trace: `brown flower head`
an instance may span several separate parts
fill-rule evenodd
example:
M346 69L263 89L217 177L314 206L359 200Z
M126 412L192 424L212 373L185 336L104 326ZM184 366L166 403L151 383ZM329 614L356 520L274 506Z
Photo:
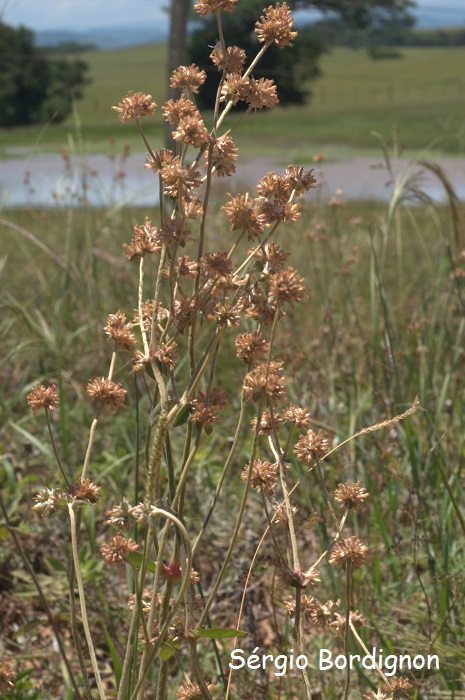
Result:
M274 273L270 278L270 292L273 298L280 304L287 302L291 304L300 302L307 297L304 285L303 284L304 280L291 266L284 270Z
M328 441L324 436L322 431L320 430L316 433L310 429L306 434L300 436L295 446L294 451L299 461L306 464L310 467L315 466L316 462L320 460L326 455L328 447Z
M394 677L384 684L384 690L392 695L392 700L402 700L407 699L411 697L409 692L412 687L412 685L406 678Z
M231 303L227 297L223 302L217 302L207 314L208 318L214 320L218 325L227 327L228 328L236 327L240 325L241 314L242 308L241 304Z
M61 489L49 488L45 487L34 497L35 505L31 508L44 517L49 515L61 508L67 508L68 498L67 492Z
M204 696L202 691L197 683L191 683L189 680L187 683L183 683L176 689L175 693L178 700L201 700ZM209 684L209 690L213 689L213 685ZM213 2L213 0L208 0L210 2ZM201 0L202 1L208 2L205 0Z
M133 527L135 521L132 515L133 509L125 497L120 503L114 506L106 512L107 517L106 524L115 526L120 529L128 530Z
M283 400L285 393L285 382L282 376L283 363L272 360L267 373L266 363L262 362L258 363L245 377L243 387L245 395L247 401L258 401L262 398L268 398L274 406L278 400Z
M232 262L228 255L228 253L224 251L219 251L215 253L205 253L200 260L200 266L204 275L210 278L215 278L228 275L232 270Z
M10 690L15 686L16 682L16 674L12 665L8 662L0 663L0 692L6 692Z
M280 102L277 96L276 86L273 80L264 78L257 79L253 78L249 78L246 82L243 82L239 88L238 98L246 103L250 108L255 110L265 108L270 109Z
M269 225L275 223L273 222L282 221L295 222L301 215L298 204L294 204L290 201L284 202L274 198L274 202L267 201L262 204L261 212L265 223Z
M215 174L220 177L230 176L232 174L236 171L236 165L238 149L230 136L225 135L216 140L213 147L212 156L212 160ZM206 149L205 154L206 161L208 166L209 151Z
M46 387L40 383L38 383L36 388L31 391L27 396L27 402L29 405L33 414L37 414L42 408L46 410L54 410L59 404L59 399L56 393L56 385L53 384L47 387Z
M336 612L334 618L333 622L330 623L330 627L334 629L338 633L343 631L345 629L346 615L342 615ZM366 619L358 610L350 612L350 621L354 627L363 627L366 623Z
M330 599L323 603L322 603L313 596L302 595L302 607L307 620L317 627L328 628L331 622L336 610L339 606L339 601L334 602Z
M256 189L261 199L277 199L282 202L286 202L289 200L292 190L288 177L278 175L273 171L271 171L258 181Z
M268 496L273 495L277 480L277 464L272 464L268 461L264 461L259 459L254 461L252 468L251 485L258 493L262 493ZM244 482L247 482L250 468L249 464L245 465L241 478Z
M185 247L187 241L192 240L191 235L191 230L185 220L180 217L166 219L161 229L159 229L159 239L160 243L170 246L172 243L177 242L181 247Z
M362 696L363 700L392 700L392 698L388 698L388 695L381 691L381 689L377 689L377 691L370 691Z
M142 226L134 225L134 234L129 245L123 243L123 248L127 248L126 256L130 261L137 260L148 254L152 254L156 251L161 249L161 246L158 237L159 228L153 226L150 220L147 218Z
M130 553L138 550L139 546L135 541L130 538L126 538L119 534L116 535L111 537L108 543L104 543L101 547L101 553L104 559L105 564L110 565L122 565L128 561Z
M114 340L115 344L119 349L128 350L132 350L136 344L136 338L132 330L132 324L128 322L124 313L119 310L114 314L109 314L107 320L107 324L104 328L105 333Z
M166 164L171 162L174 157L173 152L167 149L162 149L159 151L154 151L151 155L147 157L144 167L152 170L155 172L159 172Z
M331 554L328 560L330 564L334 564L340 568L345 569L349 561L353 570L361 567L365 563L368 549L356 536L351 536L335 544Z
M172 198L177 198L180 192L184 196L190 195L191 191L201 185L200 172L194 167L183 168L179 157L174 157L168 160L160 170L160 176L163 180L164 192Z
M228 103L230 102L234 105L241 100L244 99L242 95L243 91L249 83L249 78L244 78L238 73L226 74L226 77L221 88L220 101Z
M350 509L350 510L359 508L363 505L365 500L369 495L365 488L360 486L360 481L353 483L338 484L334 495L335 499L339 504L340 508L345 509Z
M275 504L274 509L274 515L272 521L274 523L282 523L287 524L289 521L289 515L286 506L283 504ZM297 508L291 505L291 516L294 517L297 512Z
M321 583L320 572L315 569L310 569L306 572L299 570L292 570L281 563L278 566L278 576L280 581L283 585L295 588L302 589L310 588L313 589L317 588Z
M97 486L90 478L83 478L81 477L75 485L71 486L70 492L74 500L84 501L91 504L97 503L100 497L101 487Z
M175 70L174 70L170 80L170 87L174 89L186 89L190 92L194 93L198 93L198 89L205 81L207 77L205 71L198 68L195 64L191 64L191 66L180 66Z
M298 34L293 30L294 22L291 11L286 2L281 3L277 3L274 7L270 5L264 12L259 21L256 22L255 32L257 33L259 42L270 44L274 42L278 47L293 46L292 42Z
M255 254L255 260L261 265L264 272L272 274L284 268L286 261L289 256L289 253L284 252L276 243L268 243Z
M134 120L138 121L141 117L152 114L155 111L156 103L152 101L151 95L146 95L142 93L129 91L128 93L117 106L113 106L112 109L118 112L118 119L124 123L130 120Z
M196 277L198 273L198 263L195 261L191 261L188 256L182 256L177 259L176 264L176 268L177 272L180 277Z
M302 407L292 404L290 404L287 408L283 409L282 414L283 420L288 423L298 428L307 428L309 424L311 416L310 412L306 408Z
M175 100L168 100L162 108L166 121L171 124L177 124L184 118L196 116L200 116L195 104L183 94L182 94L180 98Z
M234 11L237 0L200 0L194 5L194 9L203 16L216 12L218 10L223 10L227 12L232 12Z
M223 71L227 74L240 74L246 59L246 54L244 50L236 46L231 46L226 48L226 57L222 50L220 42L213 49L210 57L219 70Z
M174 367L177 361L177 343L173 340L168 343L166 342L161 344L157 351L153 352L153 357L157 359L161 364L170 369Z
M190 421L201 425L207 428L211 426L215 422L219 420L218 416L219 412L223 409L226 404L225 392L221 389L213 388L209 394L201 390L198 393L196 399L191 401L192 413L190 417Z
M258 332L253 333L243 333L238 335L235 340L236 352L239 358L246 364L255 363L260 360L263 360L269 348L269 342Z
M222 208L228 217L231 230L241 230L247 232L249 240L255 239L259 239L264 229L265 222L263 216L261 215L258 201L253 199L248 192L244 194L239 194L231 198Z
M294 191L296 195L300 196L310 189L317 186L317 182L313 175L313 170L307 171L302 167L291 165L286 170L286 175L291 191Z
M277 413L273 413L273 420L272 419L270 411L264 411L261 416L258 431L258 435L263 436L268 436L273 435L273 422L276 430L278 431L281 425L282 421L280 415ZM257 418L255 418L250 422L255 432L257 425Z
M108 408L113 411L124 406L125 400L126 390L122 388L121 383L116 383L109 379L101 378L97 378L88 382L87 388L87 392L90 397L99 404Z
M181 117L177 125L177 127L173 132L173 139L178 142L188 144L200 149L206 145L209 139L209 134L201 117L196 114L183 117Z

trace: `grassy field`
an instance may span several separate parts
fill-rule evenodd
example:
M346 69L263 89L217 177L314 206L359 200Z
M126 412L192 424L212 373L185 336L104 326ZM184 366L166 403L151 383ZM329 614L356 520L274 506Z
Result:
M401 147L411 150L425 149L434 143L436 150L462 155L465 148L465 53L459 48L404 49L401 59L372 61L365 51L339 48L322 57L323 77L310 86L314 94L312 101L304 107L279 108L269 113L257 113L238 130L238 144L252 154L257 154L265 145L268 152L282 152L286 150L311 153L328 144L342 144L364 153L378 145L371 132L378 131L386 141L392 140L394 135ZM89 53L82 57L89 63L93 83L87 87L85 96L77 105L77 117L71 118L64 124L46 128L43 132L39 127L0 131L0 149L13 146L43 149L66 147L68 133L80 134L89 150L105 152L110 137L127 140L137 148L141 148L132 131L119 124L110 108L129 90L149 92L160 105L164 102L165 66L165 45L154 45L114 51ZM158 116L145 128L155 144L162 136L162 123Z

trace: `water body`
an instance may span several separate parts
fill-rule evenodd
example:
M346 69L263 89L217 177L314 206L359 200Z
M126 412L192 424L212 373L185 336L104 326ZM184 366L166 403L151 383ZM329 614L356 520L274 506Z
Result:
M84 202L95 207L122 206L154 206L158 200L158 180L155 174L144 168L144 154L131 154L125 158L91 154L85 160L74 156L62 156L51 154L25 158L0 160L0 208L29 206L48 207L80 206ZM328 201L335 197L347 200L368 200L389 201L395 188L408 184L412 191L411 201L415 200L413 192L416 188L436 202L446 201L446 191L439 179L424 165L402 158L392 160L388 169L382 158L354 157L326 163L300 163L307 168L313 168L320 186L308 194L308 200ZM236 174L231 178L215 178L217 196L253 188L258 180L269 171L284 172L285 166L267 158L241 160ZM430 160L439 166L452 185L459 199L465 200L465 158L442 157Z

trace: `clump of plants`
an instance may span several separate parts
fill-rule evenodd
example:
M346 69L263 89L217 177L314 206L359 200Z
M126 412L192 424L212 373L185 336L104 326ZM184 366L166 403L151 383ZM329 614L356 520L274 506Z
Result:
M324 468L328 456L340 448L314 421L308 406L295 404L286 387L286 368L279 349L279 323L307 298L304 282L278 241L282 232L292 236L292 225L300 217L300 199L317 184L312 172L291 164L283 174L265 173L252 192L229 194L219 213L211 198L214 179L226 179L235 172L238 152L233 133L252 111L271 108L279 102L273 79L253 77L254 69L268 48L291 46L297 35L287 3L267 7L254 26L260 48L248 66L242 48L225 44L220 13L235 11L235 0L200 0L194 7L200 15L216 15L219 39L210 56L221 78L209 126L196 105L196 97L208 75L196 66L180 66L171 77L171 87L180 91L180 97L167 101L160 111L171 127L176 150L155 149L145 136L142 121L160 114L150 95L130 93L114 108L121 122L134 122L148 150L145 166L155 174L159 190L159 219L140 222L124 246L127 262L139 271L134 303L110 313L103 330L113 351L105 374L89 378L87 394L96 407L78 475L69 473L54 437L53 414L59 401L55 385L38 384L27 396L32 412L45 415L57 466L57 483L46 485L35 497L34 511L45 517L64 512L69 523L72 558L70 577L70 623L78 666L68 658L58 625L53 626L75 697L180 699L312 697L312 667L302 661L285 675L277 673L278 665L262 666L258 682L255 665L235 671L230 651L239 648L275 655L311 656L316 630L324 631L347 656L350 639L369 652L358 630L366 621L355 602L357 572L367 561L368 548L351 528L351 513L365 507L369 494L360 482L339 483L331 489ZM136 477L143 485L143 496L135 502L128 493L109 492L94 470L96 433L122 410L133 410L138 425L144 423L145 444L136 459ZM99 629L98 612L82 575L83 520L86 509L98 507L105 502L107 534L100 551L114 589L122 588L125 604L116 639L106 638ZM327 520L328 541L309 543L298 523L294 496L302 487L323 501ZM410 682L401 676L388 677L377 667L384 689L364 695L365 699L409 697ZM231 236L220 249L210 246L219 216L227 220ZM263 547L267 546L267 567L261 585L254 581L254 568ZM231 128L223 129L225 117L239 100L248 106ZM121 369L131 365L139 396L119 379ZM342 599L329 598L330 581L336 577L344 582ZM4 689L14 685L13 668L4 664L0 677ZM413 409L361 432L365 433L389 426L410 414ZM248 595L251 587L260 592L259 614L253 613ZM349 698L353 676L349 667L343 677L342 697ZM224 388L225 364L234 367L238 379ZM248 555L247 567L238 576L237 559L242 550ZM103 654L112 661L113 676L102 673ZM263 623L265 609L269 611L266 633ZM209 488L201 475L208 472ZM324 578L323 567L333 572Z

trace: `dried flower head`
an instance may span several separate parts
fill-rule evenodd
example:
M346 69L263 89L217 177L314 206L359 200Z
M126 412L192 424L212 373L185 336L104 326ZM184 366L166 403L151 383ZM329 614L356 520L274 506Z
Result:
M156 103L152 101L151 95L146 95L142 93L129 91L128 93L117 106L113 106L112 109L118 112L118 119L124 123L130 120L138 120L142 117L153 113L156 107Z
M187 683L183 683L176 689L175 693L178 700L201 700L204 696L202 691L197 683L191 683L189 680ZM209 691L213 690L214 686L212 684L208 684Z
M268 496L273 495L277 480L277 464L272 464L268 461L264 461L259 459L254 461L252 468L251 480L250 482L252 487L257 490L258 493L262 493ZM242 473L241 478L244 482L247 482L249 475L250 465L246 464Z
M12 665L8 662L4 662L0 664L0 692L6 692L10 690L15 686L16 680L16 674Z
M246 59L246 54L244 50L236 46L230 46L226 48L226 56L224 53L219 42L213 49L210 57L219 70L223 71L227 74L240 74Z
M334 495L335 499L339 504L340 508L346 509L355 509L359 508L363 505L365 500L369 495L365 488L360 486L360 482L359 481L355 483L351 483L339 484L336 489Z
M278 504L274 506L274 516L272 520L273 523L282 523L287 524L289 521L289 515L286 507L284 503ZM297 508L291 505L291 517L295 516L297 512Z
M139 546L135 541L130 538L126 538L119 534L116 535L111 537L108 543L104 543L101 547L101 553L104 559L105 564L110 565L122 565L128 561L130 553L138 550Z
M209 134L202 119L198 114L181 117L177 125L177 127L173 132L173 139L178 142L188 144L199 149L205 146L209 139Z
M180 66L173 71L170 81L171 88L176 89L186 89L190 92L194 93L198 93L198 89L205 81L207 76L205 71L198 68L195 64L191 64L191 66Z
M269 436L273 434L273 423L275 429L279 431L282 421L280 415L277 413L273 413L273 418L270 411L264 411L261 416L259 424L258 433L261 436ZM255 432L257 425L257 418L254 418L251 423L251 424Z
M240 73L232 73L227 75L221 87L220 98L220 102L232 103L234 106L241 100L243 100L243 91L249 83L249 79L241 76Z
M177 259L176 264L176 268L177 272L180 277L196 277L198 273L198 263L195 261L191 261L188 256L182 256Z
M308 427L310 421L311 415L309 411L304 407L298 406L291 403L287 408L283 409L282 413L282 417L284 421L298 428L304 428Z
M232 12L234 11L237 0L200 0L194 5L194 9L203 16L213 13L219 10L223 10L227 12Z
M294 204L290 201L284 202L278 199L274 199L274 201L267 201L262 204L261 212L266 225L270 225L278 221L295 222L301 215L300 209L298 204Z
M213 146L211 159L212 159L215 174L219 177L226 177L232 175L236 170L236 165L238 149L230 136L224 135L216 140ZM205 150L205 155L207 164L208 166L209 150Z
M172 340L168 343L169 342L162 343L158 349L153 353L153 357L157 359L161 364L170 369L174 367L177 361L177 346L176 341Z
M271 274L283 269L289 254L284 251L275 243L268 243L255 254L255 259L262 267L264 272Z
M264 229L265 222L263 217L260 212L259 202L251 197L249 193L239 194L231 198L222 208L228 217L231 230L241 230L247 232L249 240L255 239L259 239Z
M345 569L349 561L353 570L361 567L365 563L367 555L368 549L356 536L350 536L335 545L328 560L330 564L334 564L340 568Z
M155 172L159 172L164 166L172 160L174 156L172 151L168 149L162 149L159 151L153 151L147 158L144 167L152 170Z
M162 108L166 121L171 124L177 124L184 118L196 116L200 116L195 104L183 94L182 94L180 98L175 100L168 100Z
M392 700L392 698L388 698L388 695L381 691L381 689L377 689L377 691L370 691L362 696L363 700Z
M279 303L299 303L307 297L305 288L303 284L304 280L293 267L289 267L284 270L274 273L270 278L270 292L273 298Z
M133 526L135 521L132 515L133 509L127 499L123 497L123 500L118 504L114 506L106 512L107 517L106 524L115 526L120 529L128 530Z
M244 101L251 109L255 110L264 108L271 109L279 102L276 85L273 80L264 78L257 79L253 78L249 78L245 83L244 81L239 89L238 95L239 99Z
M257 21L255 31L258 36L258 41L262 43L270 44L274 42L278 47L293 46L292 42L297 35L297 31L291 31L294 25L294 21L291 11L286 2L281 3L277 3L274 7L270 5L264 12L259 21Z
M205 253L200 260L200 266L204 275L211 278L215 278L228 275L231 273L233 264L226 251L218 251L215 253Z
M215 422L219 420L218 413L223 409L226 404L225 392L221 389L213 388L209 394L201 390L198 393L196 399L191 401L192 413L190 417L191 422L197 423L207 428L211 426Z
M334 629L338 633L342 632L345 629L346 615L335 612L334 620L330 623L330 627ZM363 627L366 623L366 619L358 610L350 612L350 621L354 627Z
M317 186L317 182L313 175L313 170L307 171L302 167L291 165L286 170L286 176L291 190L298 196L303 194L310 189Z
M385 691L391 694L393 700L402 700L410 698L410 690L412 687L412 685L406 678L394 677L383 686Z
M236 353L240 360L246 364L255 363L261 360L263 360L269 348L269 342L262 336L260 332L256 332L254 333L243 333L238 335L235 340Z
M90 397L99 404L108 408L113 411L124 406L125 400L126 390L122 388L121 383L116 383L109 379L101 378L97 378L88 382L87 388L87 392Z
M285 382L282 376L283 363L272 360L267 372L266 363L262 362L256 365L245 377L243 387L245 397L247 401L257 401L261 398L268 398L273 406L279 400L283 399L285 395Z
M288 178L284 176L278 175L272 170L259 180L256 188L259 195L260 199L278 199L279 201L286 202L289 200L292 190Z
M311 588L312 589L317 588L321 583L320 572L317 570L312 568L305 572L298 569L296 570L292 570L281 562L278 566L278 575L280 582L286 586L301 589Z
M156 251L161 249L161 246L158 237L159 228L153 226L150 220L147 218L142 226L134 225L134 234L129 245L123 243L123 248L127 249L126 255L130 261L137 260L148 254L152 254Z
M315 466L316 462L320 460L326 455L328 447L328 441L321 430L316 433L310 429L306 434L300 436L294 448L294 451L299 461L304 463L311 467Z
M34 497L35 505L31 507L43 517L48 516L60 508L67 508L68 499L68 495L65 490L53 488L51 489L45 487Z
M104 328L105 333L114 340L115 344L119 349L128 350L132 350L136 344L136 338L132 330L132 324L128 322L124 313L119 310L114 314L109 314L107 320L107 324Z
M56 385L53 384L48 387L46 387L40 383L38 383L36 388L31 391L27 396L27 402L29 405L33 414L37 414L42 408L46 410L54 410L59 404L59 399L56 390Z
M76 484L69 489L74 500L85 501L90 504L98 503L101 487L97 486L90 478L83 478L81 477Z

